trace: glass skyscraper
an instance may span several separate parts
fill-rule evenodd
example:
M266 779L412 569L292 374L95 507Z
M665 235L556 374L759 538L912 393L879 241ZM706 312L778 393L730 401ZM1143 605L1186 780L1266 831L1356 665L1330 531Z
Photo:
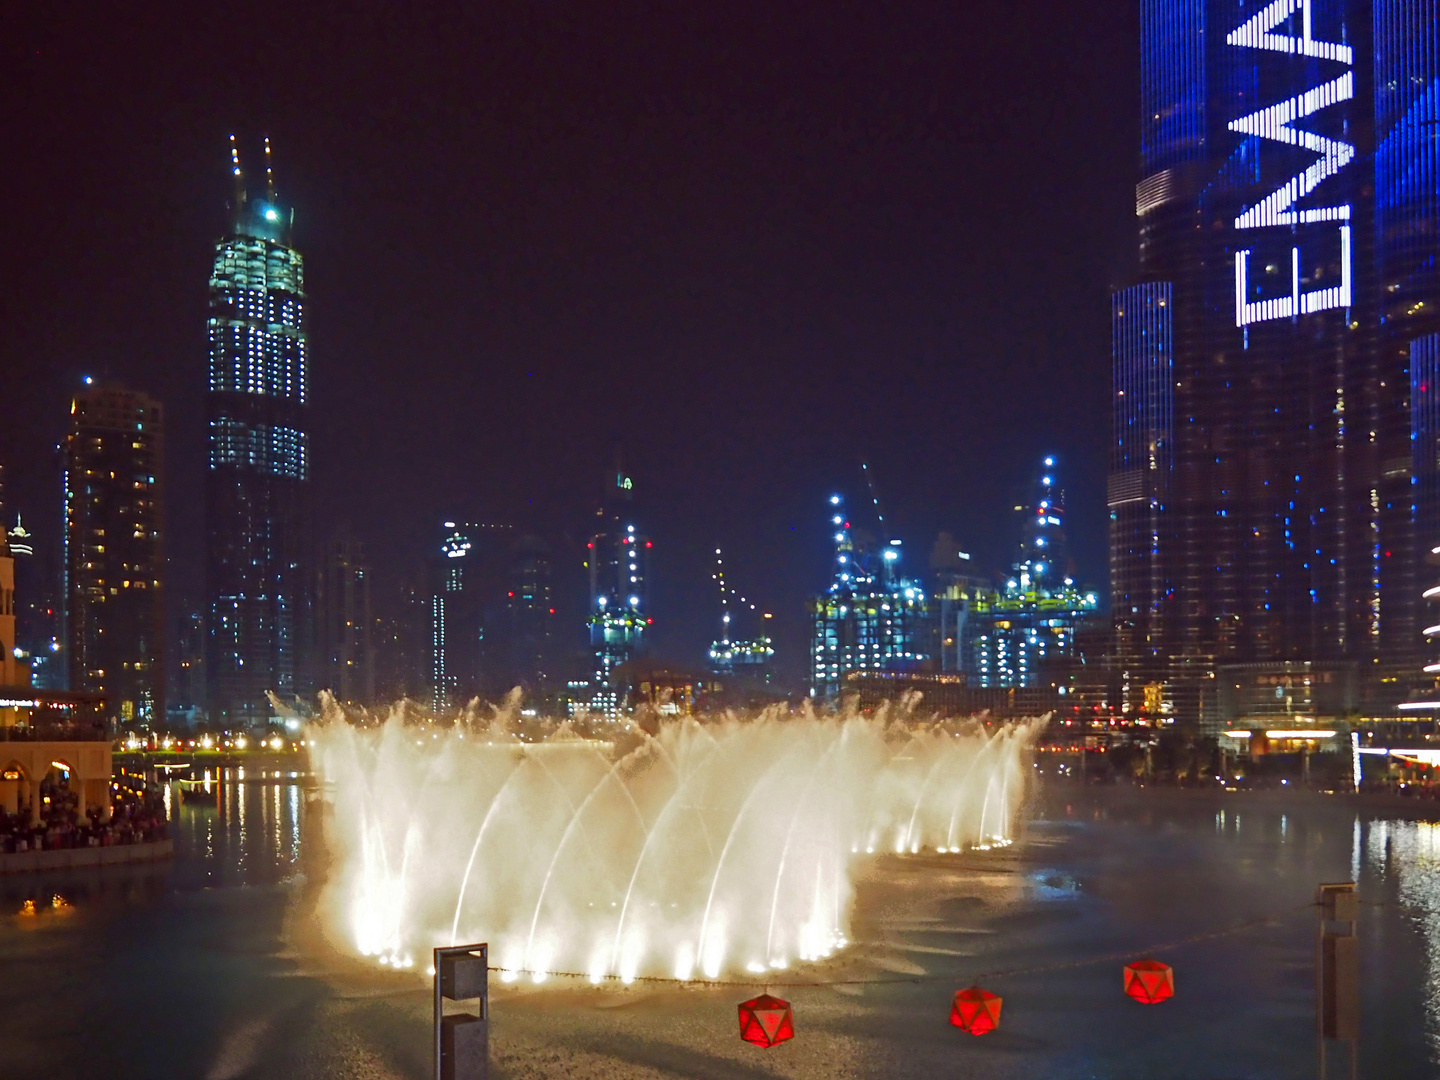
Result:
M69 430L63 445L65 536L65 619L70 689L104 695L106 718L116 725L152 728L165 722L163 550L161 507L163 484L163 418L160 403L147 395L115 386L89 388L73 398Z
M1171 284L1164 281L1145 283L1117 292L1112 299L1113 383L1110 472L1107 490L1111 521L1110 538L1112 606L1117 634L1116 651L1122 662L1151 668L1165 659L1164 612L1167 600L1161 543L1171 479L1174 412L1174 352Z
M1117 649L1131 685L1164 683L1178 719L1202 718L1220 666L1303 662L1345 668L1365 686L1366 707L1381 708L1397 673L1423 660L1420 583L1424 556L1437 541L1431 459L1416 456L1438 386L1412 362L1413 344L1440 330L1440 47L1440 0L1142 0L1141 178L1136 195L1142 281L1113 298L1115 427L1109 492Z
M264 198L250 198L231 138L235 194L230 229L217 244L209 287L207 428L208 446L207 495L208 654L206 660L211 721L240 727L266 724L271 714L267 690L288 700L309 690L306 649L311 637L312 582L308 511L310 462L306 419L307 369L303 259L291 242L294 212L276 198L266 140Z

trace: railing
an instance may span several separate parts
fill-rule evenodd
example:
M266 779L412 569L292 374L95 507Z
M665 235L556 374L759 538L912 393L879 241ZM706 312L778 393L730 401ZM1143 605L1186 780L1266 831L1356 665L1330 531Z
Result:
M92 721L45 721L40 723L20 724L0 728L0 742L110 742L110 737L104 723Z

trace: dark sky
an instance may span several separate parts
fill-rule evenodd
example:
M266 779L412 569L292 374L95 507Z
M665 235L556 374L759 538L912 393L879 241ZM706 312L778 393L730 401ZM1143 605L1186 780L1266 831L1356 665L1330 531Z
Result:
M654 602L660 651L694 661L715 627L709 576L713 547L725 546L733 582L772 610L792 670L804 662L803 597L826 582L825 498L835 488L860 501L864 457L912 569L921 569L938 529L948 529L990 570L1011 558L1010 492L1048 451L1059 454L1080 578L1105 585L1104 461L1108 427L1108 291L1133 273L1138 67L1134 4L611 2L583 3L116 6L111 17L45 4L4 16L4 269L0 299L1 451L11 502L51 545L60 520L55 450L79 376L106 375L160 395L168 409L168 511L173 602L199 605L205 284L229 189L226 138L272 136L280 197L297 208L297 244L307 257L316 502L322 531L344 522L367 541L383 578L411 567L445 516L541 521L578 530L620 443L656 542Z

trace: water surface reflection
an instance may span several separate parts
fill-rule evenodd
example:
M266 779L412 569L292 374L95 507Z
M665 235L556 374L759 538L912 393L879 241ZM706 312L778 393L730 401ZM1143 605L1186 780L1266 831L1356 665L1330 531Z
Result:
M983 1075L995 1080L1135 1076L1182 1080L1314 1078L1314 916L1303 909L1318 882L1357 879L1361 890L1362 1014L1359 1076L1400 1077L1440 1075L1440 825L1336 798L1057 789L1048 794L1016 846L994 854L888 857L860 883L853 947L836 960L836 972L936 975L940 982L790 991L805 1029L788 1053L769 1052L764 1074L790 1077ZM320 816L307 777L232 771L212 776L213 799L172 790L174 864L0 878L0 1076L7 1080L69 1076L135 1077L399 1077L425 1075L427 996L413 983L354 983L293 935L324 866ZM500 1075L756 1075L756 1058L734 1035L734 994L695 991L587 997L561 993L496 995L495 1062ZM1164 942L1288 910L1261 928L1175 949L1177 998L1147 1010L1122 997L1116 965L1078 966L996 984L1007 1000L1001 1031L959 1043L943 1012L951 976L1041 966Z
M218 770L197 770L193 783L172 782L167 786L177 810L171 815L177 850L175 885L180 888L275 884L293 877L300 867L309 775L298 772L235 767Z

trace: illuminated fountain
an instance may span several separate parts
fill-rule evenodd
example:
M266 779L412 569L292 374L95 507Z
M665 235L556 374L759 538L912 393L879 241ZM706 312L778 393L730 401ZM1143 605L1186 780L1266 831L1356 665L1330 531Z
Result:
M612 742L581 738L563 724L541 741L523 742L511 734L504 710L488 728L462 724L443 730L392 721L366 730L332 718L312 729L315 759L332 806L324 827L333 860L324 906L339 944L396 968L425 967L431 946L488 940L494 964L540 983L546 971L580 972L594 981L652 975L690 979L785 968L793 962L823 959L845 943L857 865L874 853L955 852L1007 842L1024 787L1022 761L1040 725L922 724L906 716L794 715L774 710L702 724L691 720L666 723L653 738L630 726Z

